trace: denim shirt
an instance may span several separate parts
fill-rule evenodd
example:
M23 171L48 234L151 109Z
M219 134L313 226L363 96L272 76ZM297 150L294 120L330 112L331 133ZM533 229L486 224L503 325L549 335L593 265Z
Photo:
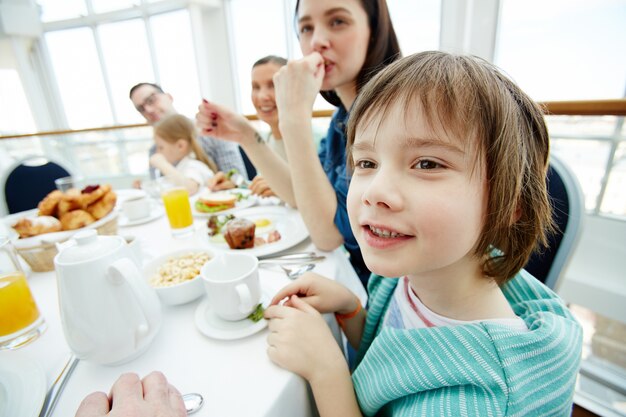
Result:
M334 219L335 224L344 239L344 246L350 254L351 263L365 286L369 277L370 272L365 265L357 242L352 232L348 217L346 201L350 178L346 171L346 145L347 141L346 132L346 124L350 113L341 105L333 115L326 137L321 140L319 147L319 158L328 179L335 191L337 199L337 208Z

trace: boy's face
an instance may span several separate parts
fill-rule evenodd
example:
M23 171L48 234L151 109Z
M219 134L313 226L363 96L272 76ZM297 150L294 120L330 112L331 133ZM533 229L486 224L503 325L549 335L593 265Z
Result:
M403 106L395 103L381 121L375 113L373 120L357 125L353 154L354 170L347 199L350 222L368 268L379 275L394 277L407 275L438 279L470 273L475 274L480 272L480 261L473 255L473 250L481 232L487 200L484 162L475 163L477 151L463 142L472 139L451 137L438 128L430 129L418 105L412 105L408 114Z

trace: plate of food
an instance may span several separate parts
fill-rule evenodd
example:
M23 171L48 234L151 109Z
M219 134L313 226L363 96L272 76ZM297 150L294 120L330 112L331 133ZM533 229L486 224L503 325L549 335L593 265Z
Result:
M197 217L204 217L208 218L217 213L222 214L232 213L237 210L247 208L256 204L257 200L250 190L237 188L235 189L227 190L215 192L211 192L207 190L200 192L190 198L193 215Z
M217 249L227 251L244 251L257 256L261 256L279 252L296 245L308 237L308 231L301 217L297 211L283 206L261 206L240 210L233 214L222 214L210 216L206 224L206 233L209 244Z
M50 193L39 203L38 208L6 216L3 220L4 227L11 231L11 236L17 248L38 245L44 240L50 242L61 241L71 236L75 231L86 228L93 228L100 229L117 217L117 213L114 209L117 197L109 184L87 186L83 190L71 189L65 192L55 190Z

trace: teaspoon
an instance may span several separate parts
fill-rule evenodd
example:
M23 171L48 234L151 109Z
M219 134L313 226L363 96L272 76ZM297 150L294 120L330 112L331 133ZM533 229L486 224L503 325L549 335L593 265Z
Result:
M191 415L197 411L203 406L204 400L202 395L197 393L189 393L182 396L183 401L185 405L185 408L187 412L187 415Z

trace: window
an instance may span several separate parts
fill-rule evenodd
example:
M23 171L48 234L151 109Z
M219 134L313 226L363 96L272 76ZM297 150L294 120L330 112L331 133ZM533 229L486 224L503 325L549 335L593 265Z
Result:
M404 56L423 51L432 50L437 50L439 47L439 40L441 16L441 1L425 0L393 0L387 2L391 18Z
M13 69L0 69L0 95L3 99L0 102L0 135L4 134L21 133L29 133L35 131L35 125L23 88L18 72Z

